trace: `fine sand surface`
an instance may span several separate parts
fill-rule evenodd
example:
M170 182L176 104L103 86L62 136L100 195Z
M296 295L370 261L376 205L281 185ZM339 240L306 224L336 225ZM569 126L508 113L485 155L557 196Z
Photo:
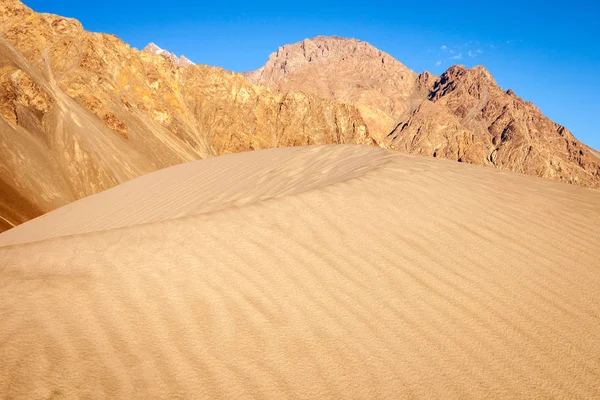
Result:
M600 398L600 192L517 174L436 159L404 155L370 147L341 145L268 150L220 157L159 171L74 203L0 234L0 369L0 396L7 398L353 398Z

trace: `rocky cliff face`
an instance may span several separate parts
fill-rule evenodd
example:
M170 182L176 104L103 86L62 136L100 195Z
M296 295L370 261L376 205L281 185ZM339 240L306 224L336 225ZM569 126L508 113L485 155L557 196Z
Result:
M48 14L37 14L16 0L4 0L0 6L0 231L72 201L108 188L145 173L182 162L222 154L268 147L333 143L373 143L368 128L355 107L326 100L313 95L293 92L279 95L264 87L253 85L240 75L207 66L179 67L169 57L133 49L112 35L86 32L78 21Z
M390 56L361 41L332 37L318 37L278 48L261 69L244 74L253 82L271 87L279 93L302 90L326 98L356 105L374 137L379 145L411 153L427 155L510 170L595 188L600 187L600 166L598 153L581 143L565 128L545 117L535 105L524 101L511 91L504 91L497 85L489 72L480 66L468 70L461 66L453 66L439 78L427 72L417 75ZM379 135L387 130L389 134Z
M269 86L279 93L299 90L332 100L354 105L360 109L364 119L374 132L388 133L393 127L396 120L419 104L421 100L426 94L421 91L417 80L418 75L389 55L362 41L336 37L321 37L306 39L301 42L280 47L277 52L271 54L267 63L261 69L243 74L253 83Z
M589 187L600 187L600 165L596 152L577 140L567 129L546 118L536 106L519 98L512 90L504 91L498 86L489 72L480 66L469 69L454 65L435 81L427 99L406 118L402 120L390 134L389 139L391 147L407 152L430 155L477 164L482 164L504 169L563 181Z

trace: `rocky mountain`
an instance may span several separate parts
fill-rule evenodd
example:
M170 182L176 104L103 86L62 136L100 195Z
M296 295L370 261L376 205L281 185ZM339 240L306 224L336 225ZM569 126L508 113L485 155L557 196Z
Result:
M372 145L521 172L594 188L600 187L600 155L574 138L567 129L548 120L533 104L523 101L511 91L503 91L484 68L452 67L440 77L424 72L418 75L387 54L359 40L322 36L279 48L262 69L242 75L212 67L190 64L151 43L143 52L132 48L113 35L87 32L77 20L34 12L17 0L0 1L0 230L6 229L58 207L154 170L191 160L256 149L311 144L348 143Z
M364 42L336 37L317 37L279 48L260 69L244 74L252 82L268 86L277 92L302 91L357 106L377 143L381 146L416 154L427 155L525 173L593 188L600 188L600 155L576 139L566 128L551 121L534 105L521 99L511 90L505 91L498 86L489 72L481 66L467 69L462 66L453 66L439 77L426 72L416 74L389 55ZM387 128L389 133L382 138L378 135Z
M186 67L195 64L183 55L178 57L174 54L157 46L157 45L151 42L142 51L147 51L153 54L157 55L161 55L166 57L172 61L176 66Z
M280 47L276 52L271 54L267 63L257 71L243 73L252 83L269 86L278 93L286 93L292 91L302 91L333 100L357 106L368 125L378 132L387 133L394 127L394 122L418 105L425 94L418 85L418 75L389 55L360 40L335 37L320 36L313 39L306 39L301 42Z
M336 143L373 143L369 130L355 107L323 99L310 94L291 92L280 95L265 87L253 85L241 75L202 65L178 66L167 57L133 49L113 35L86 32L78 21L54 15L36 13L16 0L3 0L0 5L0 230L4 230L70 202L111 187L151 171L191 160L234 152L281 146Z
M435 80L427 98L408 116L401 120L393 131L388 136L390 147L407 152L427 155L494 167L567 182L588 187L600 188L600 160L597 152L580 142L564 127L551 121L535 105L520 98L511 90L505 91L498 86L489 72L481 66L468 69L462 66L453 66Z

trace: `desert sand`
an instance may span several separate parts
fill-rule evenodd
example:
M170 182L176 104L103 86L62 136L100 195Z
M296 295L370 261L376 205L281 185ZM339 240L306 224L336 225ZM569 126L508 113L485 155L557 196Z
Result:
M0 234L0 394L5 398L475 398L600 398L600 192L514 173L438 159L407 155L367 146L339 145L277 149L223 156L166 168L72 203Z

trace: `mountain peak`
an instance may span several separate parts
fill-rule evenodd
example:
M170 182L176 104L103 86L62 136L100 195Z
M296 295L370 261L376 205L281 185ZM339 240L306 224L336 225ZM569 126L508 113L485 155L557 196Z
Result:
M485 80L494 82L495 85L495 80L490 72L482 65L476 65L468 70L468 73L474 76L476 76Z
M407 100L417 89L416 74L390 55L361 40L336 36L319 36L312 38L306 38L299 42L282 46L270 55L266 64L258 70L242 74L253 83L270 87L280 93L299 91L310 93L327 99L357 106L361 109L361 114L372 130L380 132L384 135L392 128L396 119L411 107Z
M178 58L175 54L163 49L151 41L143 50L152 54L164 56L168 58L172 61L174 65L184 67L191 66L195 64L183 55Z
M347 61L343 64L362 64L376 58L377 64L397 67L408 73L412 72L394 58L366 42L357 39L334 36L317 36L313 38L306 38L299 42L281 46L269 56L267 63L258 70L243 74L254 83L269 86L277 85L289 75L309 64L329 64L336 61Z
M144 51L148 51L154 54L159 54L164 51L164 50L151 41L143 50Z

